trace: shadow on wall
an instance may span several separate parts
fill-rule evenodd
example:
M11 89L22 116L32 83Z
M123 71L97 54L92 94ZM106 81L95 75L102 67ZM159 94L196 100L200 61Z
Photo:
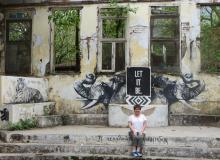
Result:
M115 73L112 78L110 78L109 82L96 82L97 77L93 74L87 74L85 79L74 82L74 88L78 95L79 95L83 98L78 100L84 101L85 105L80 109L87 109L91 108L95 106L99 103L101 103L107 106L111 103L126 103L126 77L125 72ZM177 81L173 81L166 77L160 76L152 75L151 79L151 88L152 86L151 93L151 100L154 104L154 100L157 99L157 104L159 99L159 104L166 104L170 105L178 101L184 104L184 106L194 109L191 105L186 102L196 97L205 90L205 85L204 81L200 80L193 80L193 74L185 74L179 77L181 78Z

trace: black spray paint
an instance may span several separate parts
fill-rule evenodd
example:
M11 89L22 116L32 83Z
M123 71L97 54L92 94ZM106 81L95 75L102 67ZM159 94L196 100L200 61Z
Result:
M87 74L84 80L75 82L74 87L75 91L82 97L86 99L87 101L86 105L81 108L84 109L88 109L93 107L99 103L103 103L107 107L113 99L120 98L120 102L125 103L126 89L126 80L125 73L121 74L116 74L110 79L110 83L102 82L96 84L96 76L93 74ZM179 101L189 106L190 105L186 102L196 97L205 90L205 85L204 81L198 80L194 80L192 74L183 74L179 80L173 81L166 77L162 76L154 76L156 75L151 76L151 100L153 101L158 95L155 89L159 88L160 92L166 99L169 105ZM163 103L165 102L160 102Z

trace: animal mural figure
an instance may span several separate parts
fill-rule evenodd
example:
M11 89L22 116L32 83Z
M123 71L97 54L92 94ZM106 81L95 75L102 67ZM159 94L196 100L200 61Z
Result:
M25 83L25 79L21 78L20 77L17 81L16 90L16 94L14 100L15 103L36 103L41 102L43 101L43 97L39 90L33 88L27 87L27 84Z
M161 76L153 76L152 79L152 86L162 88L161 92L160 93L165 96L168 102L168 105L170 105L178 101L182 103L186 106L190 108L192 108L192 106L186 102L196 97L202 92L205 90L205 85L204 81L198 80L194 80L192 74L188 73L181 76L181 79L177 81L173 81L169 80L169 78ZM153 91L155 95L154 88L153 90Z
M75 91L82 97L86 99L88 101L87 104L82 107L82 109L87 109L91 108L97 104L99 103L103 103L106 106L108 106L112 98L118 93L122 86L124 86L126 82L125 81L125 74L123 73L118 73L113 76L113 78L111 78L109 83L103 82L94 83L96 82L96 78L94 74L87 74L85 78L85 79L75 82L74 87Z

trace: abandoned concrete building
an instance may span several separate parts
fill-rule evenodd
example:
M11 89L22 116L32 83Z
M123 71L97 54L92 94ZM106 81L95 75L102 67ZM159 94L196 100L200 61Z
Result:
M1 74L0 100L2 109L7 108L9 112L9 121L16 122L22 118L27 118L36 115L73 115L71 123L89 123L96 122L102 124L107 124L109 119L110 125L127 125L122 122L117 123L118 119L124 117L129 109L125 103L126 94L125 69L129 66L151 67L152 73L151 110L147 114L151 117L150 126L165 126L170 125L211 124L219 125L220 103L220 79L219 75L220 67L220 50L219 46L220 40L220 12L219 1L205 0L174 0L118 1L98 1L88 0L83 1L73 0L68 1L38 0L29 1L21 0L1 0L0 16L1 26L0 30Z
M142 112L146 115L149 127L186 126L220 126L220 0L73 0L0 0L0 111L1 115L0 128L5 129L15 126L20 129L17 124L34 120L39 128L67 125L98 125L114 127L127 127L127 118L133 111L133 106L126 104L127 92L126 73L127 67L147 67L151 69L151 78L150 93L150 104L143 107ZM191 157L196 158L200 157L220 159L220 137L214 138L214 133L220 132L215 128L209 131L213 133L212 138L191 138L185 139L165 138L157 134L159 138L147 137L146 144L162 146L177 144L186 148L159 149L154 147L148 149L148 155ZM87 141L98 145L102 142L111 145L116 143L122 145L127 144L126 136L105 136L86 137ZM20 137L16 134L7 136L0 131L0 139L9 142L43 142L45 137L37 135L41 133L36 131L36 135ZM118 146L115 148L97 148L88 153L116 154L116 150L122 154L127 153L126 148ZM61 141L51 137L51 141L67 143L74 142L81 144L82 153L87 153L89 148L83 150L83 138L78 135L76 140L70 136L65 135ZM25 144L26 150L33 150L37 148L43 152L52 149L44 148L46 145L29 146ZM209 149L188 149L189 145L202 147L207 144ZM64 146L58 146L55 150L70 151ZM14 148L9 144L3 144L9 148ZM133 101L143 101L137 98ZM19 153L25 152L20 148ZM87 128L83 134L91 129ZM54 130L59 133L63 131Z

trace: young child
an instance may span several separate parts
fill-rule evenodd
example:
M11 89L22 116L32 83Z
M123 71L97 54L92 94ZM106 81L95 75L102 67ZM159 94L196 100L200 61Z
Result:
M133 149L132 152L132 156L137 157L142 157L142 155L141 150L143 146L144 136L144 131L147 126L147 124L146 117L142 114L141 113L141 106L139 105L135 105L134 108L134 114L130 116L129 115L128 124L131 131L131 136Z

